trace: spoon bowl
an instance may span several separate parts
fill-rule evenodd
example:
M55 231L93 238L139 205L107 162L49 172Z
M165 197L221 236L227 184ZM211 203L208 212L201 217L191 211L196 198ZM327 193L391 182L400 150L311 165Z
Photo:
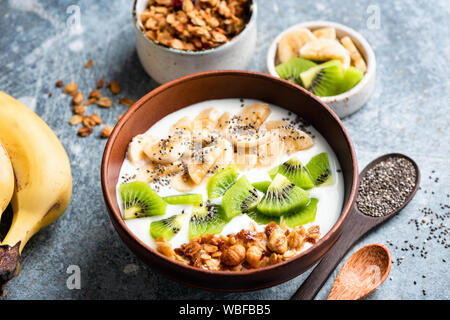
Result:
M385 280L390 272L392 259L391 255L387 247L381 244L370 244L356 251L345 263L339 272L327 300L358 300L367 296L379 287Z
M349 216L344 225L342 234L333 247L322 259L296 292L291 298L293 300L312 300L316 295L340 261L352 246L364 235L374 228L381 225L401 211L412 199L419 188L420 178L420 171L418 165L412 159L405 155L397 153L392 153L378 157L366 166L359 176L361 181L370 169L389 158L403 158L409 161L413 166L416 172L415 186L403 203L393 211L383 216L370 216L365 214L359 210L356 201L353 205Z

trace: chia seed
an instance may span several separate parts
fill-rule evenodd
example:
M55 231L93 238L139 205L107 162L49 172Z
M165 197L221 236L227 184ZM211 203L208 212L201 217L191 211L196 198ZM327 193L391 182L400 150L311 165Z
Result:
M365 214L370 216L377 217L388 215L395 211L402 206L415 187L417 174L414 166L408 159L401 157L391 157L379 163L369 170L361 180L358 191L357 204L359 210Z

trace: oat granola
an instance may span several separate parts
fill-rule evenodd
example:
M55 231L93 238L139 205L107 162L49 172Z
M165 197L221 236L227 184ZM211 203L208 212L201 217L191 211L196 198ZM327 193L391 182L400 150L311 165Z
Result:
M305 243L315 244L320 235L320 228L316 225L312 226L306 230L303 226L299 226L293 229L288 228L282 224L278 225L274 222L270 222L265 228L265 232L257 232L253 224L249 230L242 230L235 235L231 234L227 236L210 234L205 234L200 237L191 239L189 243L184 244L179 248L172 249L170 243L161 238L156 239L157 250L164 255L174 260L196 267L207 270L216 271L240 271L240 270L261 268L266 266L276 264L291 259L301 252Z
M143 30L146 36L152 40L165 46L180 50L199 51L217 47L229 41L244 29L249 20L251 0L150 0L146 9L140 16Z

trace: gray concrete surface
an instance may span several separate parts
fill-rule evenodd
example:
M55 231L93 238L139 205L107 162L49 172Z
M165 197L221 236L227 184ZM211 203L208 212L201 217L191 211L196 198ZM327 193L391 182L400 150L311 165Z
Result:
M305 278L306 274L276 287L251 293L237 294L211 293L179 285L157 274L140 262L123 244L110 223L103 201L100 184L100 163L105 141L99 138L100 127L89 138L81 139L76 136L76 129L67 123L71 116L70 98L54 87L57 80L78 82L81 90L86 93L94 87L98 79L118 80L122 88L122 95L136 100L157 86L143 71L136 55L131 17L131 1L88 1L0 0L0 89L20 99L37 112L54 130L66 148L71 160L74 182L74 192L70 207L61 219L34 237L26 248L20 275L8 285L9 299L278 299L288 299ZM375 92L364 108L343 121L355 144L361 169L376 156L390 152L403 152L416 159L422 171L422 187L415 198L400 215L362 239L350 253L369 243L388 243L395 261L389 278L369 299L450 299L450 279L448 275L450 256L448 228L449 204L450 89L448 56L450 56L449 17L450 5L448 1L386 1L260 0L258 50L248 69L263 72L265 53L272 39L286 27L299 22L318 19L340 22L361 31L374 48L378 66ZM125 112L126 108L116 103L110 110L88 107L99 113L107 124L115 124L117 115ZM70 290L66 285L68 268L73 265L79 266L81 273L81 289ZM442 221L427 215L428 225L424 224L417 230L414 224L407 224L410 219L421 219L425 216L419 209L431 208L434 212L443 216ZM325 299L337 273L338 268L318 294L317 299ZM81 30L72 30L73 14L80 9ZM424 242L429 235L431 226L438 227L440 222L444 225L433 234L442 236ZM420 250L403 250L411 243L426 251L427 259L420 257ZM83 67L89 59L95 60L91 70Z

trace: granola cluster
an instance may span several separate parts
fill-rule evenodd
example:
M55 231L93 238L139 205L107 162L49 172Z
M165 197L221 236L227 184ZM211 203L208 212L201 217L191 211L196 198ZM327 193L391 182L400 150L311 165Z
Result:
M110 97L104 96L100 90L104 87L104 79L102 78L98 81L95 89L91 90L87 97L80 91L77 83L73 82L64 85L63 80L58 80L55 85L56 87L60 88L64 86L63 93L72 96L72 106L73 115L69 121L69 124L73 126L82 125L77 132L78 136L83 137L87 137L93 133L95 127L103 124L102 118L96 112L89 115L86 114L88 105L96 105L102 108L111 108L113 105L113 101ZM120 93L121 89L117 81L111 81L106 86L110 91L112 95L116 95ZM111 134L113 130L113 126L108 125L104 125L101 131L101 138L108 138ZM119 101L120 104L130 107L134 102L134 101L126 97L122 97ZM93 66L93 60L89 60L84 66L87 70ZM121 115L116 118L120 119ZM50 93L49 98L52 96Z
M209 49L219 46L229 41L244 29L249 20L251 0L150 0L147 8L140 16L145 33L150 39L168 47L181 50L198 51Z
M265 232L257 232L253 225L249 230L242 230L235 235L231 234L227 236L222 235L206 234L200 237L191 239L190 243L184 244L179 248L172 249L170 243L161 238L156 240L157 250L166 256L177 261L196 267L207 270L216 271L239 271L247 269L254 269L276 264L290 259L297 255L302 249L305 243L315 244L320 237L320 228L316 225L312 226L306 230L302 225L291 230L282 224L279 226L275 222L271 222L265 228Z

